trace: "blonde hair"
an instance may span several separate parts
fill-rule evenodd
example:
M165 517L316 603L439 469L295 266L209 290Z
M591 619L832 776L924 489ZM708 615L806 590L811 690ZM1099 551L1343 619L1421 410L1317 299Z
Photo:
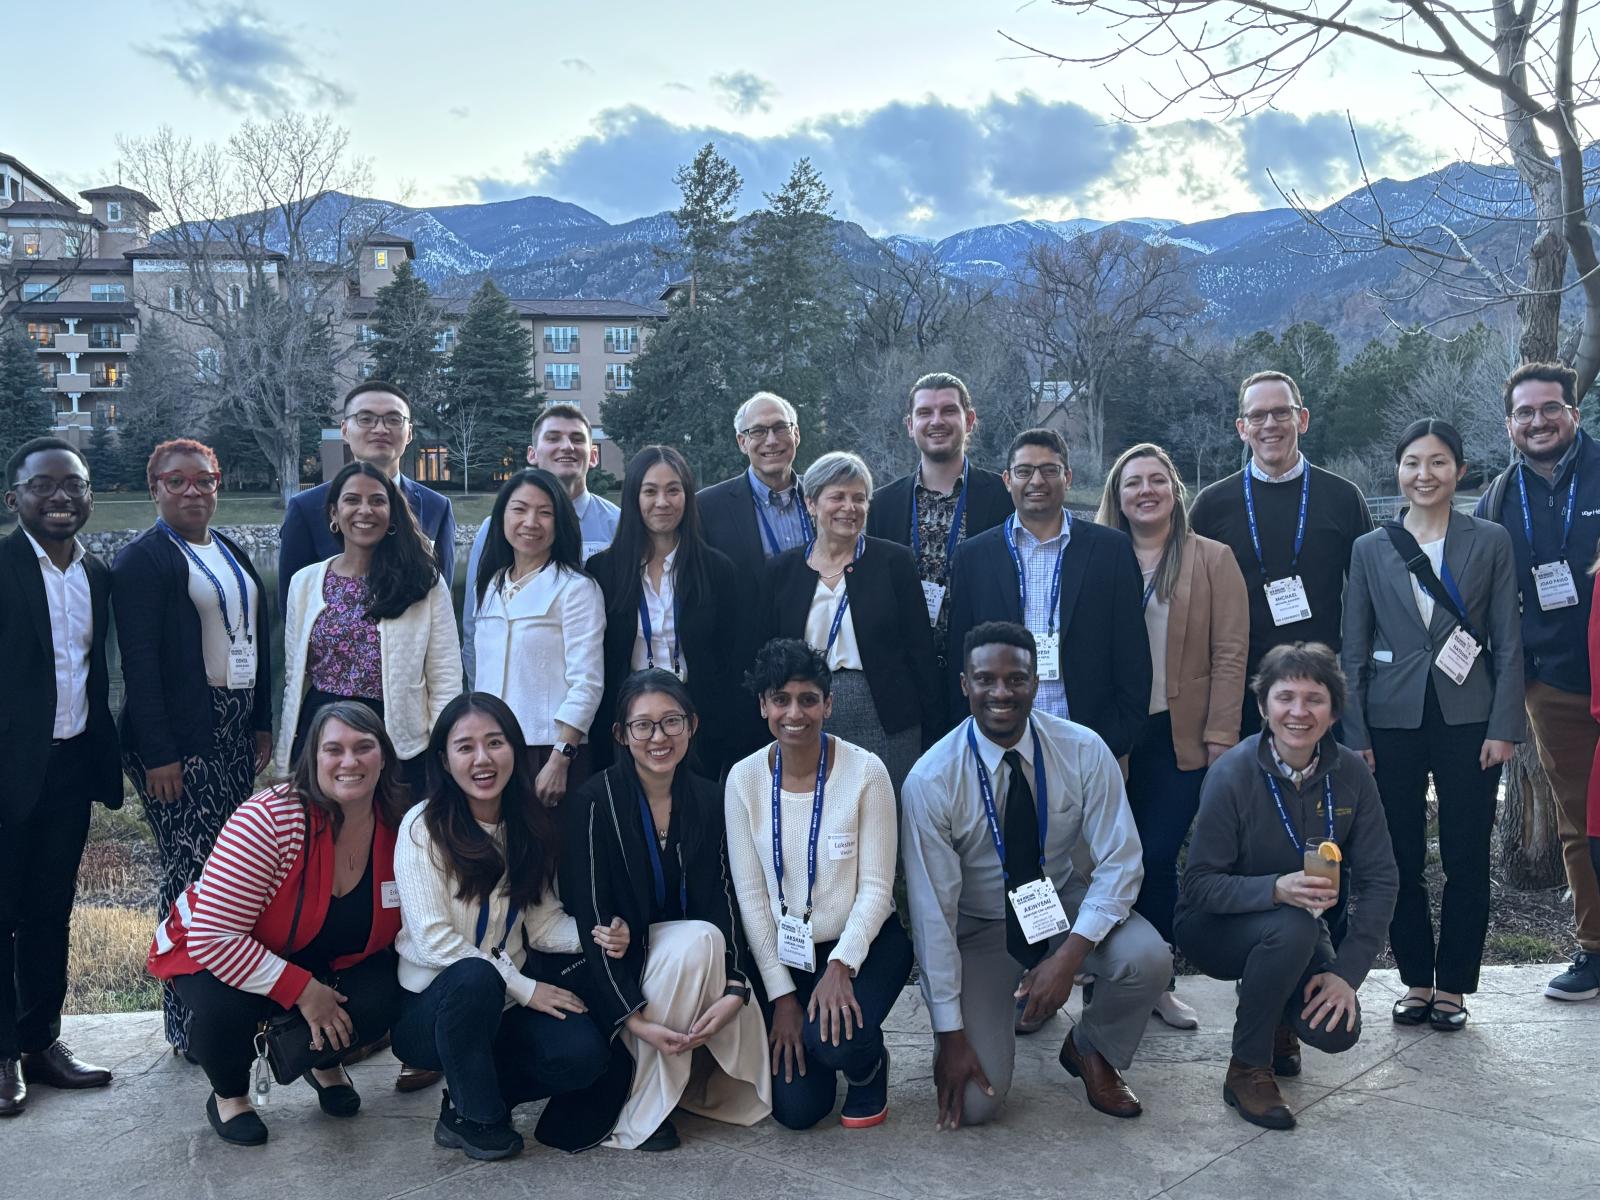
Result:
M1155 595L1164 602L1169 601L1181 568L1182 554L1189 532L1187 513L1187 490L1179 473L1167 451L1154 443L1140 443L1129 448L1117 458L1107 476L1095 523L1129 532L1129 523L1120 506L1120 490L1123 473L1128 463L1137 458L1150 457L1158 460L1171 479L1174 501L1167 540L1154 575Z

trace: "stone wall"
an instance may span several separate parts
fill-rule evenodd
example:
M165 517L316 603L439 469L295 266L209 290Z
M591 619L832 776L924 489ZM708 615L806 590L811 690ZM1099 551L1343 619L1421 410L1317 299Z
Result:
M259 569L263 566L276 566L279 550L279 525L241 525L219 524L213 527L242 546ZM142 533L142 529L93 532L79 536L88 550L109 564L120 550ZM456 529L457 559L464 563L478 528L477 523L459 524Z

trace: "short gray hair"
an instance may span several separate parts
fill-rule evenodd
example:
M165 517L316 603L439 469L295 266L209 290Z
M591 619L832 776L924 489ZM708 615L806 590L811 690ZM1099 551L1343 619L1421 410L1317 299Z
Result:
M790 425L798 425L798 415L793 405L777 394L766 391L758 391L741 404L734 416L734 426L736 434L743 433L747 416L750 409L761 402L772 402L780 408Z
M803 490L808 497L815 499L828 487L853 481L861 481L870 497L873 489L873 482L870 470L862 458L854 453L846 451L833 451L820 456L805 472L801 482Z

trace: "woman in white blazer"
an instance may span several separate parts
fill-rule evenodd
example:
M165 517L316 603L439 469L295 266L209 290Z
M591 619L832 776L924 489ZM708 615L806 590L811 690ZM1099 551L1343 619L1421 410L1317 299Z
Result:
M290 584L285 613L285 688L282 721L274 755L274 770L285 776L300 754L305 734L317 709L336 699L355 699L370 705L383 718L414 797L423 794L425 751L434 720L462 689L459 644L450 595L433 555L393 481L372 465L353 461L336 474L329 488L328 520L342 553L297 571Z
M542 469L526 468L508 478L495 499L476 579L477 614L474 639L477 689L499 697L513 710L528 741L536 794L545 805L554 805L589 776L587 736L600 702L604 683L604 599L599 585L582 569L580 527L569 497L555 477Z

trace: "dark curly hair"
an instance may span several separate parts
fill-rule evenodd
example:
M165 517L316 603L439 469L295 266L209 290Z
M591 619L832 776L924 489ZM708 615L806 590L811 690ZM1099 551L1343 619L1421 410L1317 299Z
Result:
M774 638L766 643L758 652L744 679L745 689L759 698L795 679L817 684L825 699L831 694L831 672L824 654L800 639L788 638Z

